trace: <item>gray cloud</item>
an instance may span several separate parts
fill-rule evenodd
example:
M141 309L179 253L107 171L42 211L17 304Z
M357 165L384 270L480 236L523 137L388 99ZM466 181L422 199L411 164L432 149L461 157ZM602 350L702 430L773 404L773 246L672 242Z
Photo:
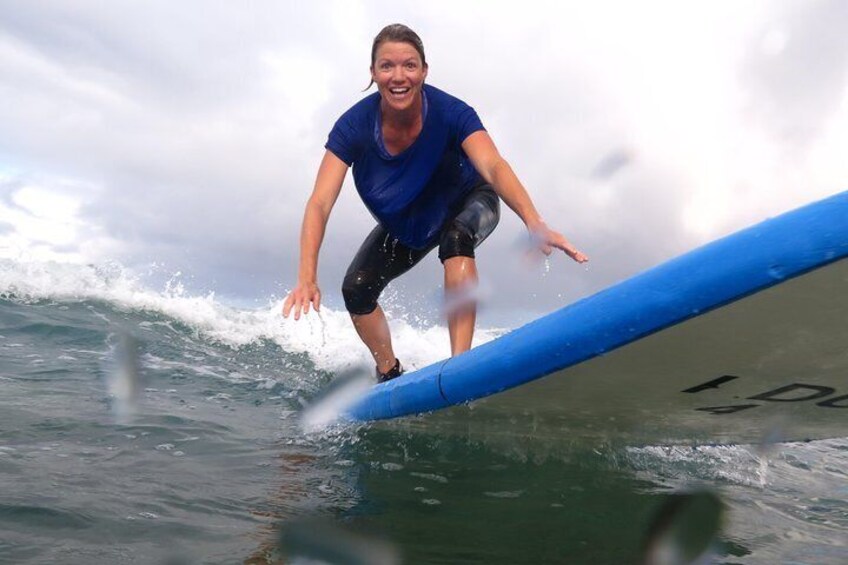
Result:
M777 4L778 8L753 41L747 62L742 69L743 83L750 87L749 111L761 121L763 127L796 150L804 148L818 135L828 119L842 102L848 81L848 4L839 0L799 1Z
M14 193L23 187L22 179L18 178L0 178L0 203L9 208L24 211L18 204L14 202L13 197Z
M559 256L544 264L527 265L521 249L522 225L505 206L501 226L478 252L480 270L490 291L488 319L514 322L566 304L704 241L687 229L681 212L692 200L690 182L660 148L644 144L621 101L646 92L616 92L609 84L627 64L628 44L599 23L611 23L601 10L597 16L575 13L563 23L537 18L536 11L438 3L406 8L391 4L344 2L321 4L262 2L233 6L194 2L82 2L0 2L0 82L6 102L0 110L0 163L24 172L7 178L0 193L6 203L32 170L51 190L79 195L83 238L108 240L109 257L141 271L152 262L165 266L159 277L177 270L188 274L188 287L244 299L279 295L295 283L300 223L327 134L337 116L364 95L371 38L385 22L406 21L420 32L427 47L431 81L475 106L500 149L519 174L546 219L593 258L588 270ZM771 14L788 36L783 55L763 55L760 31L738 73L757 104L754 113L765 127L788 133L821 127L835 107L838 87L845 83L845 46L835 21L845 14L844 4L780 4ZM350 259L373 224L348 179L330 222L321 255L321 282L328 303L341 308L338 286ZM390 290L391 308L435 320L441 274L435 254ZM833 54L830 60L807 64L826 49ZM614 85L627 89L632 77Z

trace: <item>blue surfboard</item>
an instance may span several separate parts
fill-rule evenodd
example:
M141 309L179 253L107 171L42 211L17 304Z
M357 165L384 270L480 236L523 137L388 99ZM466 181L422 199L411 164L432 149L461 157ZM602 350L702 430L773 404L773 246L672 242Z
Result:
M848 191L757 224L682 255L462 354L371 388L345 415L361 422L439 411L422 418L408 419L406 425L483 431L483 435L501 433L559 438L620 440L635 443L737 443L769 440L800 440L848 436Z

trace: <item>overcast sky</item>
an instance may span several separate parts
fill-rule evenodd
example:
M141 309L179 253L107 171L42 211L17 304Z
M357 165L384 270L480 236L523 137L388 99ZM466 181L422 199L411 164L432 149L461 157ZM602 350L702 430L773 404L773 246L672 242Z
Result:
M371 40L386 23L405 22L422 36L430 68L428 81L470 103L531 194L544 217L591 257L588 270L557 255L548 264L528 262L521 251L522 225L505 207L498 230L477 253L487 299L482 320L518 320L551 310L741 227L848 188L848 2L837 0L714 2L409 2L15 1L0 0L0 256L21 261L55 260L99 264L114 260L138 273L162 278L180 270L189 289L247 302L281 295L295 284L300 223L328 132L337 117L366 93ZM322 248L319 277L328 304L340 308L338 288L345 268L373 223L348 177ZM441 270L435 253L391 290L391 303L426 311L437 304Z

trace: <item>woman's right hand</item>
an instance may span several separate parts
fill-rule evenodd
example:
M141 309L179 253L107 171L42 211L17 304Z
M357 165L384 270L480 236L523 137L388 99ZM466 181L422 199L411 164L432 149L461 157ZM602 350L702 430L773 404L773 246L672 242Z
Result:
M310 311L310 303L315 311L319 311L321 295L320 289L315 281L307 281L305 282L299 282L287 297L283 306L283 317L288 318L293 308L294 311L294 320L300 320L301 312L305 315Z

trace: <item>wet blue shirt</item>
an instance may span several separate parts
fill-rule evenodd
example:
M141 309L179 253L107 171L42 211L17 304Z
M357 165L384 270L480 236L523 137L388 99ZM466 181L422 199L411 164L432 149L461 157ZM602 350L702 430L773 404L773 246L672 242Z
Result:
M391 156L383 145L379 93L374 93L357 103L340 117L330 133L325 147L352 168L355 185L363 201L376 220L393 236L408 246L419 249L432 244L463 198L482 179L460 146L471 133L485 129L474 109L462 101L426 83L423 88L424 112L422 131L412 145L397 155Z

